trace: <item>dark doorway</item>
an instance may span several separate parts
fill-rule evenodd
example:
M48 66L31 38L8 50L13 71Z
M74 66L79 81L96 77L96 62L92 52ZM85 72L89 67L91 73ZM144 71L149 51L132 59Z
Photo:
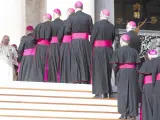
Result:
M142 25L144 23L144 24L141 28L141 29L146 30L160 30L160 0L115 0L114 4L115 6L115 24L118 29L125 29L127 21L133 20L134 21L138 24L136 25ZM143 22L145 21L145 23Z

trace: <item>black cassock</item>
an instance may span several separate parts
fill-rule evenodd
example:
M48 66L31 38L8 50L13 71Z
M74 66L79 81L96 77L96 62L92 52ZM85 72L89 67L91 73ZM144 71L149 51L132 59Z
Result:
M71 61L70 56L70 49L71 35L70 33L65 35L64 32L66 25L68 19L64 21L64 25L63 26L60 30L58 37L61 44L60 47L60 82L63 83L69 83L71 82L70 75L71 74L70 67L71 64L70 59Z
M41 82L48 81L48 54L50 42L52 36L52 32L51 23L50 21L46 21L46 22L38 24L34 30L33 34L36 40L37 45L36 46L36 50L34 62L34 68L32 70L31 77L30 79L34 81Z
M92 90L93 94L102 94L106 93L107 94L111 94L111 74L112 68L110 62L110 60L112 56L113 51L112 44L114 42L115 34L115 28L113 24L112 24L107 20L102 20L100 21L95 23L93 27L91 36L92 54L92 85L93 83Z
M154 120L152 119L153 115L153 98L152 77L153 69L155 68L153 68L155 61L155 59L151 59L153 60L149 60L145 62L144 62L139 70L140 75L139 76L139 85L142 92L142 120Z
M18 61L21 65L20 64L20 68L18 76L18 80L21 81L31 81L33 80L29 79L31 74L31 71L33 67L33 62L35 51L35 40L33 36L33 34L28 34L27 36L23 36L21 39L21 40L18 50Z
M113 54L111 61L112 64L113 62L113 69L115 70L116 74L116 81L118 96L118 112L122 115L124 115L130 117L136 117L138 114L138 102L139 104L138 98L139 100L138 95L139 90L138 87L138 72L135 70L138 69L138 63L140 63L140 59L138 53L135 49L131 48L128 46L123 46L123 47L116 49L116 50Z
M84 82L89 82L90 80L90 69L91 51L91 47L90 43L88 39L89 39L89 34L90 36L93 25L91 16L81 11L78 11L74 14L70 15L70 16L67 22L65 29L65 34L69 34L70 33L72 34L71 51L71 82L75 83Z
M59 68L59 47L60 43L59 45L60 42L58 40L58 33L60 29L63 25L63 21L60 19L58 18L54 20L54 22L53 20L51 25L52 27L52 38L49 51L49 66L48 81L51 82L58 82L58 79L60 78L57 78L59 73L58 74L59 70L58 72Z
M140 53L141 47L141 39L140 38L135 31L132 30L128 32L127 33L125 33L129 35L131 40L129 44L129 46L137 50L138 53Z
M154 89L153 94L154 94L153 97L153 119L151 120L159 120L160 118L160 57L159 57L154 60L154 65L153 67L153 63L152 61L152 66L151 66L153 69L152 75L153 79L153 91Z

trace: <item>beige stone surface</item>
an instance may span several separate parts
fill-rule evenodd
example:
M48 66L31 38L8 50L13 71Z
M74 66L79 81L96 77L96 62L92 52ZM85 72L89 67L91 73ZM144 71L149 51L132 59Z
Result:
M0 9L0 17L1 15L0 24L0 41L5 34L9 35L11 40L11 44L13 44L13 43L18 45L20 41L21 36L24 35L25 21L24 17L25 11L25 1L23 0L1 0Z
M45 0L26 0L26 8L25 6L26 10L26 14L25 12L26 16L26 25L32 25L34 26L39 23L42 22L42 17L43 15L46 11L46 7L44 6L46 6L45 2L46 4Z

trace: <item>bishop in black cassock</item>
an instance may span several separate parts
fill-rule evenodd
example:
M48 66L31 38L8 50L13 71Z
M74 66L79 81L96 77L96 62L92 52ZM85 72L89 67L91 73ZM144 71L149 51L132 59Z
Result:
M96 95L94 96L97 98L101 98L106 97L111 94L111 74L112 68L110 62L110 60L112 56L113 51L112 44L114 42L115 36L115 28L113 24L111 24L108 20L109 15L110 17L110 13L107 9L103 9L105 10L102 10L100 15L101 19L101 20L95 23L93 27L91 36L92 54L92 93Z

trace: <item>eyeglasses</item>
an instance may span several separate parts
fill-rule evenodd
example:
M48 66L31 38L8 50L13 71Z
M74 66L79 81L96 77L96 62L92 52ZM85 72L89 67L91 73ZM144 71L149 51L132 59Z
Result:
M2 41L10 41L10 39L5 39Z

